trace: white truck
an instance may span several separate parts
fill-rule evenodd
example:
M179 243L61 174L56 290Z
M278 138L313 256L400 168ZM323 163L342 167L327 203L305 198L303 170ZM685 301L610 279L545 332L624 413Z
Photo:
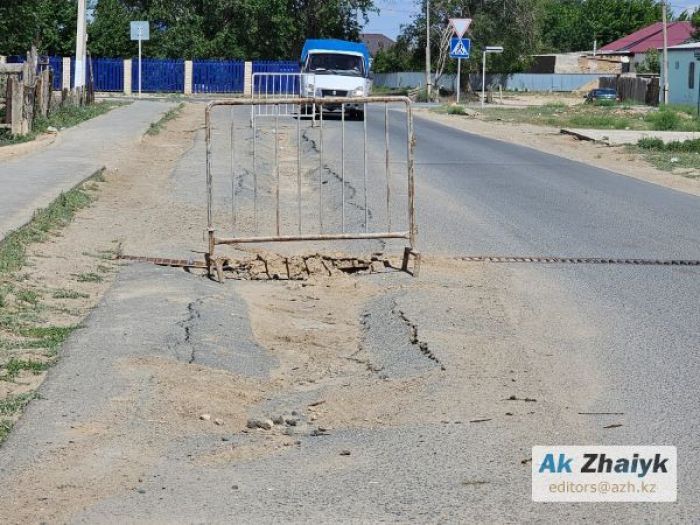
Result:
M301 58L301 91L304 96L317 98L328 97L344 97L348 99L345 108L347 114L362 119L364 115L364 106L360 103L353 103L352 99L358 97L365 97L370 95L372 81L370 57L368 49L364 43L360 43L331 39L310 39L305 42ZM341 105L325 105L321 107L326 111L341 110Z

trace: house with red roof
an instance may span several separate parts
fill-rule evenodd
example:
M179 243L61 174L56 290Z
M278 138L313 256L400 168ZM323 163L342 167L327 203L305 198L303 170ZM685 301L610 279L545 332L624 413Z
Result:
M663 47L663 25L660 21L619 39L606 45L599 50L601 55L620 56L625 63L629 64L628 71L635 72L637 65L643 62L649 49L658 49ZM683 44L692 40L692 34L693 30L691 22L687 21L668 22L668 46L675 46Z

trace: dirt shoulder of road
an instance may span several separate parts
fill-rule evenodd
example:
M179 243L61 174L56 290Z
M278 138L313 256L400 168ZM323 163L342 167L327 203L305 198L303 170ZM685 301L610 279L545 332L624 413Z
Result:
M35 139L31 141L15 144L7 145L0 147L0 161L9 161L37 151L45 148L52 144L56 143L60 138L59 133L43 133Z
M559 128L512 122L490 122L469 116L441 114L427 109L417 108L415 112L418 117L426 118L457 129L502 141L532 148L554 155L591 165L600 168L693 195L700 196L700 181L658 169L650 165L641 155L631 152L624 146L610 146L588 141L583 141L570 135L562 134Z
M9 431L57 358L61 344L86 318L110 287L120 267L114 256L123 249L145 254L166 240L176 246L178 238L186 238L182 245L197 246L201 243L188 220L194 212L163 201L162 187L167 186L170 174L182 151L191 146L194 134L193 124L204 111L199 106L189 106L171 117L166 125L159 124L158 133L144 136L138 144L115 151L114 162L102 173L56 200L47 213L59 217L36 225L36 219L11 239L7 237L0 246L0 267L12 263L12 272L0 272L0 443ZM14 239L29 239L25 248L15 247L20 241ZM38 147L34 141L20 146ZM73 206L74 213L66 211Z

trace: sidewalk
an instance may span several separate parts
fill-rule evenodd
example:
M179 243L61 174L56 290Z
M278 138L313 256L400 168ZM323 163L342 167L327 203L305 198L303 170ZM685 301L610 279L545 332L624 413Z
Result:
M674 141L680 141L700 139L700 132L657 131L619 130L579 129L566 128L561 130L561 133L572 135L578 137L579 139L605 143L610 146L614 146L628 144L636 144L641 138L656 138L661 139L665 144Z
M0 163L0 240L9 232L20 227L30 221L36 209L45 207L63 192L68 191L104 167L108 167L112 159L128 153L129 148L142 137L151 123L156 121L168 110L173 107L174 103L138 101L124 107L116 108L108 113L61 132L55 142L46 148L19 158Z

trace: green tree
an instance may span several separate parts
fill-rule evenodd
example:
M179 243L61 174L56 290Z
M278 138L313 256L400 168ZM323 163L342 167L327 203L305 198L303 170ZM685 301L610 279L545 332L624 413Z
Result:
M468 36L472 38L472 59L461 63L465 72L479 70L481 51L485 45L503 45L505 52L501 55L495 55L489 59L489 68L493 70L508 71L519 71L528 63L530 55L540 49L540 32L539 21L541 0L431 0L431 54L436 65L448 49L440 44L445 41L441 38L451 17L465 17L473 19ZM419 0L418 14L409 25L404 27L400 39L405 39L406 45L395 51L403 53L405 59L415 69L421 70L424 66L426 35L425 0ZM444 72L454 72L456 68L456 61L447 60Z
M700 7L698 7L693 13L691 17L691 23L694 30L692 37L695 41L700 41Z
M30 49L32 45L36 45L40 53L61 55L69 53L75 46L76 18L77 5L76 0L17 0L9 2L0 2L0 53L6 55L23 54Z
M542 38L545 49L553 52L587 51L592 49L595 39L600 47L655 22L660 20L661 4L658 0L542 0L541 10L542 16Z
M125 13L133 20L138 18L151 21L151 40L144 44L144 51L148 56L194 58L295 58L299 55L305 39L311 37L328 37L356 39L367 16L374 9L373 0L340 0L332 2L325 0L98 0L92 27L99 28L91 38L96 54L125 54L131 49L120 39L113 39L113 26L123 27ZM102 1L110 4L103 9L99 8Z
M659 50L655 48L651 48L646 51L644 61L639 64L636 68L639 73L645 73L660 74L660 67L661 63Z
M88 48L93 56L100 57L118 57L127 58L133 56L137 51L137 43L130 41L130 20L136 20L136 13L129 9L119 0L99 0L94 7L92 13L93 18L89 26L89 33Z

